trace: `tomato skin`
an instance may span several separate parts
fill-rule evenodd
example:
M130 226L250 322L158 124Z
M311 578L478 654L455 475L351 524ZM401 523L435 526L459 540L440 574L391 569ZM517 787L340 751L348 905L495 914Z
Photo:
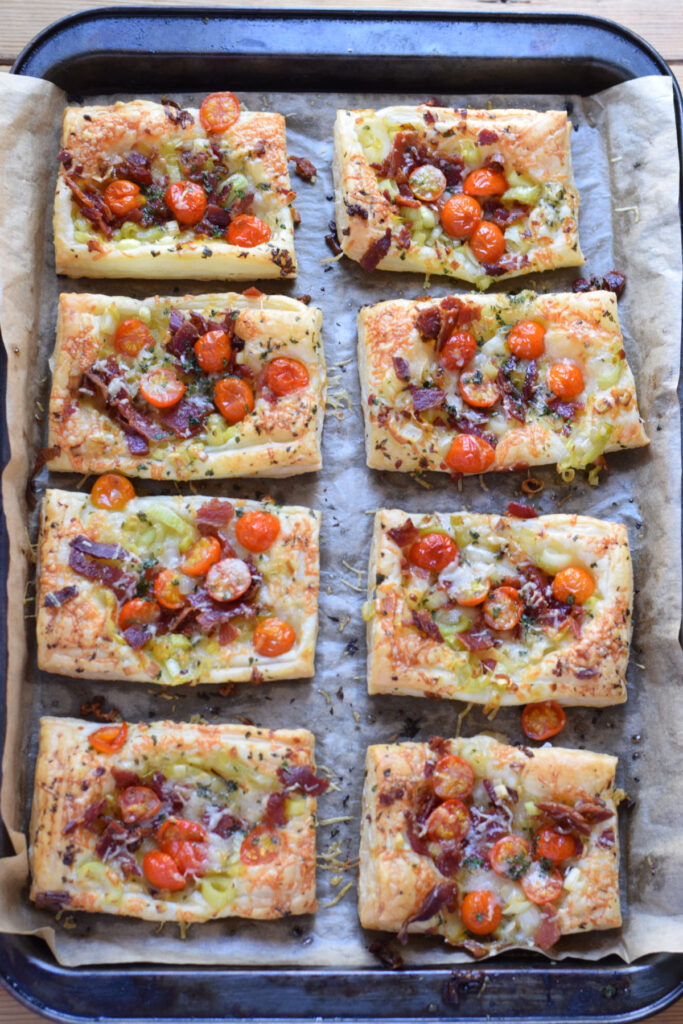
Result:
M135 318L130 318L123 321L117 326L114 336L114 348L119 354L132 358L136 358L143 349L154 344L154 337L144 322Z
M189 551L181 567L184 574L193 577L199 577L204 575L208 572L212 565L219 561L222 551L221 542L214 536L203 536L198 539Z
M238 423L254 410L254 394L248 383L239 377L227 377L218 381L214 388L214 403L226 421L230 424Z
M244 594L252 584L252 576L249 567L241 558L224 558L212 565L207 574L205 584L206 589L213 599L220 602L227 602L235 600Z
M144 855L142 867L144 874L148 882L155 888L173 892L182 890L186 884L186 880L179 870L173 858L168 854L161 851L153 850Z
M235 245L244 248L250 248L266 242L270 240L272 232L270 227L257 217L245 214L240 214L228 225L227 239L229 244Z
M572 604L582 604L590 598L595 590L595 581L588 571L578 567L568 567L558 572L553 581L552 588L553 596L560 601Z
M275 617L270 617L261 621L254 631L253 642L256 653L264 657L276 657L289 651L296 641L296 633L290 625Z
M495 450L485 440L474 435L462 434L455 437L444 461L452 473L469 474L483 473L490 467L495 460Z
M473 358L477 350L477 344L474 336L470 331L464 330L452 334L444 344L439 355L439 362L447 369L451 371L461 371Z
M200 123L206 132L219 132L227 130L238 120L240 113L240 103L234 93L225 91L212 93L206 96L200 106L199 115Z
M408 184L415 197L424 202L429 203L437 201L445 190L447 182L445 176L441 170L434 165L426 164L413 169L408 179Z
M487 624L491 628L498 631L505 631L513 629L520 621L524 608L524 604L515 588L507 586L502 586L497 588L489 595L484 603L484 617Z
M165 843L162 848L162 852L171 856L182 876L192 875L199 878L205 871L208 859L208 849L207 844L180 840L173 840Z
M279 357L270 361L266 368L264 376L264 382L276 396L282 397L303 389L309 384L310 375L305 365L297 360L285 357Z
M280 533L280 522L277 516L271 513L260 511L248 511L238 519L235 525L235 533L237 541L245 548L252 553L261 553L272 547Z
M135 496L135 491L133 485L127 478L115 473L101 475L96 481L91 491L91 502L96 508L111 510L122 510Z
M544 340L546 331L539 323L529 320L522 320L512 327L507 338L507 346L512 354L523 359L537 359L545 352Z
M125 603L120 610L118 620L119 627L122 631L133 625L148 625L156 623L160 619L161 611L158 602L143 598L133 598Z
M479 370L475 370L460 374L459 386L463 399L473 408L491 408L499 400L500 394L496 381L485 379Z
M466 837L470 830L471 821L469 812L465 804L460 799L448 799L433 810L426 822L426 832L429 838L434 841L460 841Z
M501 195L507 190L507 182L502 172L487 168L480 168L469 173L463 184L463 193L472 196L485 197Z
M559 863L574 856L577 851L577 845L574 835L561 833L550 827L545 827L538 830L534 835L534 845L536 857L555 863Z
M243 839L240 850L240 860L248 866L269 863L276 859L279 853L280 841L276 830L260 824Z
M500 876L517 880L529 866L530 858L530 844L524 837L512 834L502 837L494 843L489 855L489 861L494 872Z
M207 197L200 185L189 181L178 181L168 186L165 195L165 201L178 223L185 226L193 226L203 219L207 206Z
M214 330L204 334L194 343L194 349L197 360L202 370L209 373L218 372L226 369L230 362L231 350L231 344L228 335L222 331Z
M160 825L156 835L156 839L160 846L173 841L201 842L206 841L208 837L207 831L201 824L180 818L169 818Z
M127 723L123 722L105 726L95 731L89 735L88 740L91 747L101 753L106 754L111 754L120 750L125 744L127 737Z
M547 384L550 391L556 396L564 400L569 401L577 397L584 389L584 380L582 372L576 364L566 361L553 364L547 372Z
M135 183L124 179L119 179L109 183L105 189L103 198L108 207L115 216L122 217L139 206L140 187Z
M426 534L412 545L409 551L409 560L415 565L425 570L436 572L440 572L453 562L459 555L457 546L451 538L441 533L435 532Z
M470 237L481 221L482 215L481 206L475 198L463 194L459 194L450 198L445 204L441 212L441 223L446 234L457 239L464 239Z
M505 252L506 245L504 235L500 228L492 222L481 221L470 237L469 244L473 254L478 261L483 264L494 264Z
M502 909L496 896L490 890L476 890L467 893L463 900L460 913L463 923L467 930L476 935L489 935L499 926L502 916Z
M126 824L138 823L150 820L156 816L161 809L162 803L156 793L148 787L142 786L129 786L118 795L117 802L123 819Z
M539 861L534 861L520 880L523 891L529 900L539 905L551 902L558 898L562 891L563 885L563 877L555 867L550 871L545 871Z
M554 701L547 701L526 705L522 711L522 726L525 733L531 740L543 741L559 733L564 727L566 723L566 716L562 707Z
M185 598L180 588L182 578L179 573L170 569L164 569L159 573L154 582L154 593L157 600L160 604L169 609L174 610L182 608L186 602Z
M186 386L177 376L172 368L163 366L155 366L141 376L140 383L140 391L144 399L156 408L169 408L179 402L186 390Z
M432 787L436 795L446 800L453 799L463 799L471 794L474 784L474 771L466 760L455 755L445 755L436 762L431 778Z

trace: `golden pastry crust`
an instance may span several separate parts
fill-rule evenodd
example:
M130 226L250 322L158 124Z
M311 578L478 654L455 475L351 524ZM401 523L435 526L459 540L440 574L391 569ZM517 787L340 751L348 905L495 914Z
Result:
M173 123L162 104L139 100L107 106L67 107L63 117L62 150L69 164L60 163L53 217L57 271L72 277L233 279L286 278L296 277L291 206L295 194L290 187L287 163L284 117L278 113L242 111L236 123L223 132L206 133L200 123L197 110L188 110L192 122ZM172 173L171 180L180 180L181 174L176 165L180 149L196 155L209 152L212 143L226 155L230 173L238 169L246 176L253 199L248 210L271 227L270 241L248 248L232 245L222 238L198 235L172 220L162 227L127 233L117 229L110 239L82 216L67 183L68 176L103 186L112 178L111 163L136 151L151 160L156 182Z
M540 270L582 265L584 261L578 242L578 219L579 197L573 179L570 145L571 125L564 111L498 110L460 110L422 105L338 111L334 134L335 211L340 243L347 256L362 263L377 243L384 254L377 264L379 269L443 274L475 283L480 289L500 280ZM398 192L390 165L403 163L396 138L425 147L424 163L430 164L430 155L456 171L455 179L445 192L461 191L461 180L490 161L503 168L509 190L502 210L523 209L523 216L504 229L506 253L493 266L478 262L467 241L458 241L441 231L437 204L411 206L397 205L390 197ZM381 173L372 167L387 161Z
M368 623L368 692L456 699L490 706L527 704L552 699L564 705L605 706L626 701L625 677L631 633L632 569L626 528L620 524L582 516L556 514L527 519L464 512L419 516L392 509L376 513L368 576L371 617ZM453 595L479 579L492 589L517 576L525 612L518 631L497 632L486 626L481 605L463 607ZM438 575L413 568L389 531L403 528L410 521L419 532L446 532L459 546L458 560ZM551 577L568 566L586 569L595 581L595 593L581 609L564 607L557 615L548 602ZM459 635L470 636L483 628L487 642L469 649ZM532 565L540 584L533 583L533 574L518 576Z
M496 450L489 472L556 463L559 471L585 467L607 452L649 444L639 413L633 376L625 358L615 296L607 291L578 294L537 294L525 291L516 295L450 296L443 300L392 300L361 309L358 318L358 353L368 464L371 468L402 471L429 470L449 472L445 459L455 438L468 430L462 419L472 421ZM470 330L478 343L477 353L465 368L467 372L480 370L485 378L495 380L500 391L500 373L517 389L510 403L516 415L508 414L505 395L489 409L471 409L459 391L460 372L447 370L439 361L440 340L425 337L417 327L428 323L428 316L440 317L445 330ZM512 358L506 340L511 326L528 319L545 327L545 353L535 361ZM580 368L585 385L577 400L558 407L545 379L550 365L567 360ZM415 408L414 388L440 387L444 401L422 412ZM527 373L534 366L533 389L524 397ZM404 360L403 377L398 376L396 359Z
M59 452L46 463L51 470L100 473L115 469L129 475L162 479L195 479L235 476L288 476L321 469L320 449L326 394L326 375L320 310L284 296L248 295L229 293L178 297L155 297L143 300L87 294L60 295L49 412L49 446ZM232 428L216 409L206 418L200 431L187 439L162 430L162 440L150 442L149 454L133 454L123 428L101 401L81 392L82 375L95 363L115 355L126 374L125 384L134 394L150 350L145 348L137 359L123 358L112 348L116 326L129 317L145 321L157 341L154 350L159 363L167 357L165 346L170 337L169 318L172 309L184 315L199 314L209 322L222 319L226 312L233 318L236 339L245 346L236 354L237 363L248 367L256 390L254 410ZM294 358L305 366L310 378L306 387L283 396L267 395L259 381L269 360L279 357ZM149 414L153 408L142 403Z
M457 911L443 911L429 919L408 924L407 932L441 934L450 944L467 946L478 957L512 946L547 949L550 944L542 908L527 899L518 880L500 877L490 869L488 854L494 836L513 833L531 839L538 827L555 823L537 804L598 805L600 821L589 820L589 834L574 833L582 841L578 854L560 864L564 880L561 896L550 904L554 918L550 939L577 932L621 926L618 875L619 845L613 789L617 758L587 751L545 747L527 753L484 735L466 739L371 746L367 751L360 852L359 913L363 927L398 932L436 886L454 882L458 888ZM468 761L475 774L474 790L466 802L483 813L471 826L456 873L443 875L429 853L416 853L411 844L408 825L430 785L425 766L450 753ZM496 894L503 909L502 922L490 938L473 943L463 926L458 912L466 892L484 888ZM499 809L492 805L482 780L488 781L499 803Z
M94 508L88 495L48 489L43 500L37 571L37 618L38 662L41 669L65 675L159 683L165 685L236 682L304 678L313 676L318 611L320 514L310 509L235 499L227 502L236 512L223 531L239 560L249 560L258 576L239 614L225 621L234 625L233 636L220 642L221 621L204 632L198 625L178 624L178 630L162 633L152 626L143 647L135 648L127 642L118 624L121 606L136 593L135 579L146 580L144 560L156 559L151 568L178 570L199 534L196 524L197 512L213 500L204 496L135 498L119 513ZM134 578L131 594L119 595L98 579L88 579L71 567L72 541L80 535L97 542L121 544L127 556L113 562ZM235 523L243 513L261 509L277 516L281 531L270 548L259 554L249 553L235 538ZM293 645L287 652L270 658L257 653L252 639L258 623L271 616L282 620L297 634ZM180 573L184 592L204 588L205 579ZM64 588L77 588L63 603L49 595L60 595ZM136 589L151 596L152 584L141 583Z
M284 765L314 767L314 736L307 730L266 730L238 725L207 725L161 722L128 726L126 742L118 753L102 754L90 746L88 738L100 726L77 719L42 717L30 831L31 898L41 906L131 916L150 921L202 922L230 916L265 919L315 912L315 798L296 790L289 790L285 824L277 827L278 852L276 858L266 863L245 863L240 856L240 844L263 817L269 795L284 789L277 772ZM150 835L131 853L121 856L111 849L101 856L95 851L106 824L102 818L89 829L83 818L105 800L104 814L115 814L116 798L122 791L110 769L136 773L144 784L157 771L164 776L163 788L181 798L183 806L177 816L201 823L207 831L206 871L195 881L190 878L180 892L154 890L142 875L124 871L125 860L136 863L139 872L144 854L157 847ZM230 814L240 822L239 828L223 836L213 830L223 814ZM161 801L168 815L168 799Z

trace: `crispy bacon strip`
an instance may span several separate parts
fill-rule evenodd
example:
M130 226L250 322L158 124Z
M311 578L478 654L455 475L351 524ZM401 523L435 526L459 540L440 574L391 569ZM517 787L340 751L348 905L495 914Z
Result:
M438 884L427 895L418 909L411 915L405 919L398 934L398 940L404 945L407 941L407 930L410 924L431 919L444 908L455 910L458 891L454 882Z

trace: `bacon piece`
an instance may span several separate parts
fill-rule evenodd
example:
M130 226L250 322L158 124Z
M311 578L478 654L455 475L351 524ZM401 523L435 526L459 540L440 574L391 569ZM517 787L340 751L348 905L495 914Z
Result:
M543 915L543 920L534 933L534 944L541 949L548 950L558 941L561 936L561 931L558 917L554 908L545 906L540 909Z
M558 824L568 829L575 829L581 834L585 836L589 836L591 831L591 827L587 820L581 812L562 803L549 801L547 802L538 802L537 806L545 815ZM607 814L611 818L611 811Z
M388 944L377 939L368 947L369 951L378 959L383 966L391 970L400 970L404 965L404 961L401 955Z
M419 532L410 518L401 526L392 528L387 531L387 536L402 549L413 544L420 536Z
M88 557L72 545L70 549L69 562L70 567L80 575L89 580L101 583L113 590L119 600L125 602L133 597L137 589L137 578L132 574L124 571L118 567L100 563Z
M586 800L581 798L574 803L574 810L581 814L583 818L592 823L595 823L607 820L613 816L613 811L609 808L600 800Z
M441 330L442 318L440 310L438 306L433 306L426 309L421 310L416 319L415 326L419 333L425 338L429 340L436 340L439 336Z
M623 291L626 279L625 275L615 270L611 270L601 279L595 276L591 276L590 279L582 278L576 279L571 286L574 293L583 293L595 290L605 290L613 292L619 298Z
M416 412L423 411L440 406L444 403L446 396L445 392L441 389L437 387L422 387L412 386L410 389L412 397L413 406Z
M202 535L216 535L217 531L229 525L234 516L234 507L231 502L225 499L213 498L201 505L197 511L194 524Z
M256 614L256 608L246 599L246 595L232 602L216 602L202 587L187 596L188 603L196 613L196 623L201 630L207 633L216 627L237 617L253 618Z
M50 592L46 594L43 607L50 608L57 608L78 595L78 587L74 585L68 585L56 591Z
M434 621L430 613L425 610L417 610L413 609L411 612L412 622L419 632L425 636L439 643L443 643L443 637L438 626Z
M67 171L72 167L73 159L72 155L67 149L63 149L58 153L57 158L58 162L62 164Z
M523 396L514 385L510 379L510 375L517 367L517 360L513 355L503 363L498 372L496 383L500 392L505 415L510 419L515 419L522 423L526 423L526 413Z
M188 438L199 434L203 429L206 418L214 411L214 404L201 396L196 396L188 399L183 398L171 408L160 411L160 419L165 428L173 431L178 438Z
M314 183L317 175L317 170L314 164L308 158L289 155L287 160L294 163L295 167L295 173L303 180L309 183Z
M244 828L244 823L240 820L229 813L225 813L221 817L211 831L220 836L221 838L226 839L234 832Z
M130 787L143 785L143 781L138 774L132 771L116 767L112 767L111 774L118 789L125 789Z
M89 393L100 397L111 416L120 423L125 431L132 431L139 434L147 440L162 440L165 436L162 430L147 417L135 409L123 384L114 396L110 392L110 385L118 378L122 378L125 372L114 357L109 357L102 366L91 366L84 372L81 383L81 389Z
M152 789L166 807L170 806L171 810L177 814L184 808L184 801L175 788L165 777L162 772L156 770L150 778L144 780L144 784L148 786Z
M434 887L427 895L418 909L404 920L398 935L398 940L404 945L407 941L407 930L410 924L431 919L444 908L455 910L458 891L455 883L443 883Z
M536 518L537 514L536 510L531 506L516 501L512 501L508 503L506 511L508 516L511 516L523 519Z
M615 841L615 834L613 828L606 829L598 837L596 842L598 847L604 849L608 849L614 845Z
M373 272L389 251L391 244L391 229L387 228L384 235L374 241L359 261L364 270L368 272Z
M367 220L369 216L368 209L357 203L349 203L345 198L344 205L349 216L360 216L362 219Z
M484 430L482 426L471 419L472 414L464 415L459 415L449 412L448 417L449 424L455 428L460 434L468 434L479 437L485 440L495 449L499 439L494 435ZM482 416L483 421L487 423L487 418Z
M319 796L323 794L330 785L329 781L315 775L310 765L302 765L289 768L280 767L277 771L277 776L286 788L290 790L300 790L308 795Z
M143 624L134 624L123 630L123 637L131 648L135 650L141 649L147 641L151 638L153 634L149 627Z
M527 205L515 202L512 206L506 206L498 199L494 197L487 197L482 204L482 213L485 220L491 221L501 228L507 227L515 222L528 216L531 207Z
M93 190L86 187L81 188L68 173L63 176L65 181L72 193L73 197L84 217L92 223L94 227L108 238L112 235L111 223L113 219L110 209L99 194Z
M571 420L575 419L577 412L584 408L583 403L577 402L567 402L556 396L548 399L546 403L551 410L563 418Z
M165 98L162 101L167 118L175 125L184 128L194 123L194 116L187 110L181 109L179 105L175 101Z
M33 899L36 906L40 909L44 909L57 912L71 904L71 897L69 893L65 891L47 891L36 893Z
M457 634L457 637L469 651L477 651L491 649L489 648L500 646L501 642L488 628L482 625L474 625L473 627Z
M140 435L124 429L124 431L130 454L133 455L147 455L149 451L149 446L145 438Z
M479 132L478 139L478 145L490 145L498 141L499 137L495 131L488 129L483 129Z
M530 361L527 367L523 388L523 398L525 402L529 402L532 398L536 389L538 374L538 369L536 361Z
M206 220L212 225L222 227L227 227L232 219L231 213L220 206L212 203L207 205L205 216Z
M269 795L267 802L265 811L262 818L262 824L267 827L272 828L286 824L286 817L285 806L286 796L284 792L276 792Z
M61 451L61 447L58 444L50 447L44 447L39 449L36 458L33 475L37 474L48 461L60 455Z
M404 130L396 133L394 137L391 149L381 164L372 166L379 178L387 178L395 181L399 184L405 183L410 172L417 163L415 157L406 159L407 151L418 144L419 138L418 132L414 130Z
M457 872L462 862L463 849L461 841L452 840L439 843L439 850L433 857L435 865L441 874L445 877L453 877Z
M119 544L94 541L83 535L78 535L71 540L71 545L80 551L95 558L115 560L123 560L130 557L129 552Z
M226 646L234 641L240 634L240 630L231 622L224 622L220 624L218 635L220 646ZM252 673L256 670L254 666Z
M114 173L117 178L131 181L139 185L153 185L153 180L150 162L150 158L136 151L132 151L120 160L113 168Z
M404 358L397 356L393 356L393 364L396 375L399 380L406 381L410 379L410 367L408 362Z

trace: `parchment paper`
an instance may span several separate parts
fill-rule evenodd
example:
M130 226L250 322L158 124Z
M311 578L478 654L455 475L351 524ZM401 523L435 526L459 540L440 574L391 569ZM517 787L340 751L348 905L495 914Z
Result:
M377 963L367 949L377 934L360 930L355 905L355 883L335 907L327 906L355 875L365 748L372 743L455 734L463 704L396 697L367 697L365 685L365 639L361 611L373 510L386 505L419 513L463 508L500 513L519 492L521 473L465 480L461 492L444 475L432 474L423 480L366 469L355 353L355 317L359 305L395 296L442 295L460 288L442 277L428 284L418 275L379 273L369 276L351 261L331 262L323 238L332 215L331 134L335 108L421 101L421 96L252 95L240 97L252 109L268 107L287 114L289 153L309 157L320 170L314 186L293 179L302 223L295 239L301 274L296 282L258 284L263 291L306 294L322 308L331 393L324 437L324 470L318 474L272 482L231 482L197 485L202 493L260 497L267 492L284 501L322 509L320 633L314 680L238 687L225 699L210 687L169 692L138 684L105 684L45 675L36 669L29 538L36 540L35 498L49 480L44 470L26 494L38 447L44 443L44 418L58 289L141 295L228 290L230 285L58 281L54 274L50 220L64 94L45 82L4 75L0 88L0 266L2 278L0 321L8 358L7 409L11 458L1 481L9 538L7 724L0 809L17 854L0 861L0 930L42 934L61 963L71 965L128 961L211 964L359 966ZM623 930L565 938L554 955L597 959L613 952L628 961L654 951L683 951L683 804L677 783L683 772L678 694L683 662L678 640L681 605L680 496L680 431L677 395L681 315L681 266L678 215L678 156L670 79L653 77L622 84L594 97L442 97L450 105L556 107L566 103L576 128L572 138L575 172L581 196L580 236L587 263L585 270L550 273L507 283L509 287L563 290L575 277L618 269L628 276L619 314L652 448L608 457L611 475L595 490L580 476L567 487L550 467L537 473L546 483L537 511L578 512L621 520L628 525L636 576L635 630L627 705L606 710L572 709L557 745L586 747L620 756L618 782L636 802L621 820ZM334 773L336 787L319 802L319 910L316 916L266 923L229 920L193 927L184 940L173 925L156 934L153 924L105 916L49 914L28 902L26 842L39 714L78 715L81 702L101 694L129 720L185 719L197 712L213 722L248 718L263 727L309 726L316 733L318 762ZM523 741L519 709L502 710L492 724L475 707L461 723L464 736L487 730L513 742ZM407 964L449 964L469 959L436 940L412 938L403 955ZM52 475L51 486L90 486L68 475ZM139 483L138 493L151 493L156 485Z

